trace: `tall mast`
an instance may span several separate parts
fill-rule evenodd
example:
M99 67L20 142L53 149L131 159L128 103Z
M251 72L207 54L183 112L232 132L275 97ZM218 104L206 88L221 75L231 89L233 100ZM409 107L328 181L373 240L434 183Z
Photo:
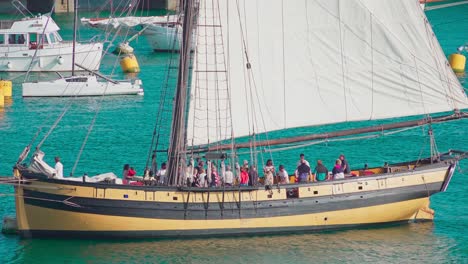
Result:
M184 17L182 33L183 37L180 52L177 86L176 95L174 101L173 111L172 130L168 152L168 170L167 172L169 185L177 185L182 183L182 179L178 168L185 169L185 163L182 159L185 154L186 144L185 140L186 134L185 132L186 128L185 120L187 100L187 89L189 70L191 44L193 24L193 0L185 0L183 5Z
M76 75L75 74L75 49L76 43L77 25L77 10L78 0L74 0L74 13L73 32L73 37L72 56L72 76Z

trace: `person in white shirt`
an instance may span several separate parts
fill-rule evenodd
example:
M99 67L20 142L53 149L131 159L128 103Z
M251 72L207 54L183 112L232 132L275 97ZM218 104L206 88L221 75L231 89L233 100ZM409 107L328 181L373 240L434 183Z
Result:
M279 177L278 182L280 182L282 184L289 184L289 176L287 172L284 167L284 165L280 165L279 168L279 172L278 170L277 176Z
M55 168L55 178L63 178L63 165L60 161L60 157L56 156L58 157L55 157L55 163L56 161Z
M300 160L298 161L296 166L299 167L303 162L308 166L310 167L310 165L308 161L306 160L305 159L305 155L301 153L300 156Z
M166 168L166 164L165 162L161 164L161 168L157 173L157 177L159 180L159 184L163 185L164 184L167 182L166 176L167 166Z
M226 187L231 187L233 184L233 180L234 176L232 171L231 170L231 166L227 164L225 174L223 175L224 177L224 182Z

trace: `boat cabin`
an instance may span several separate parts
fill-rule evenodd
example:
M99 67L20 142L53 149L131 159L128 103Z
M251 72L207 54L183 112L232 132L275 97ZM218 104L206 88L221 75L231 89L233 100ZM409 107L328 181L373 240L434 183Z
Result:
M44 46L53 45L62 42L62 38L58 32L60 29L51 17L43 16L38 16L40 17L29 18L25 18L21 20L0 20L0 50L7 48L15 48L13 47L22 48L27 47L30 49L44 48Z

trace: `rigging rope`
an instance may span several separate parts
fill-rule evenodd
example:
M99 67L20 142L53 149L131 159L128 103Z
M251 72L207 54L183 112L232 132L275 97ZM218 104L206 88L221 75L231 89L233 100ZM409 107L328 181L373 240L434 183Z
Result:
M181 47L176 47L177 42L179 34L180 27L179 23L176 23L175 30L175 34L173 34L171 41L172 52L170 54L169 62L167 66L166 74L165 75L166 77L163 83L163 88L161 92L159 106L156 117L156 121L154 127L150 146L148 151L146 163L146 167L148 167L150 158L154 153L155 157L154 160L157 160L157 152L161 135L161 130L163 126L164 121L168 119L164 115L165 111L164 109L167 104L166 99L168 96L168 91L173 91L173 88L169 86L170 81L177 78L171 78L171 73L175 72L176 57L176 49ZM181 21L181 12L178 13L177 21Z
M83 141L78 154L71 172L71 175L74 175L74 173L78 164L84 149L86 145L90 135L94 127L97 118L100 112L102 103L103 100L106 95L107 89L109 88L110 82L106 82L106 86L103 93L100 97L99 103L94 116L89 127L88 128L85 138ZM113 75L117 67L117 60L115 60L114 63L111 73L111 77ZM128 29L124 37L125 38L127 38L129 34L130 30ZM105 53L107 53L110 47L110 45L106 48ZM117 34L115 34L113 40L111 41L115 41ZM121 50L118 54L120 55Z
M308 146L331 142L336 142L347 141L363 139L368 139L377 138L389 135L400 133L405 131L410 130L424 126L425 125L421 125L421 126L410 127L401 129L395 131L387 132L380 132L376 134L360 136L343 138L327 139L300 144L289 146L278 148L271 148L267 151L271 152L275 152L293 149L300 148ZM247 154L249 152L240 152L239 155ZM264 152L264 150L261 150L257 152Z

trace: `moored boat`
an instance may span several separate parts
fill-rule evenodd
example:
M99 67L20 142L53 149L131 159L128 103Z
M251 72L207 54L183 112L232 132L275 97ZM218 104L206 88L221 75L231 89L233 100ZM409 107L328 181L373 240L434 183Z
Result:
M69 41L63 41L59 33L60 28L50 16L41 15L41 16L29 18L24 18L20 20L0 20L0 71L12 72L31 71L72 71L73 42ZM99 42L92 42L88 43L76 43L75 51L76 61L87 68L94 70L99 69L103 48L103 44Z
M144 93L140 80L111 80L99 81L97 77L93 75L77 75L69 77L64 77L51 81L29 82L24 82L22 85L22 97L68 97L114 95L143 95Z
M72 49L72 60L71 76L67 77L59 76L61 78L51 81L22 82L22 97L67 97L90 96L119 95L143 95L142 82L138 79L134 80L122 81L113 80L79 63L76 52L76 48L80 45L76 43L77 23L77 9L78 1L75 0L74 31ZM93 75L76 75L75 71L75 65ZM97 76L102 79L98 81ZM92 57L92 53L87 55Z

